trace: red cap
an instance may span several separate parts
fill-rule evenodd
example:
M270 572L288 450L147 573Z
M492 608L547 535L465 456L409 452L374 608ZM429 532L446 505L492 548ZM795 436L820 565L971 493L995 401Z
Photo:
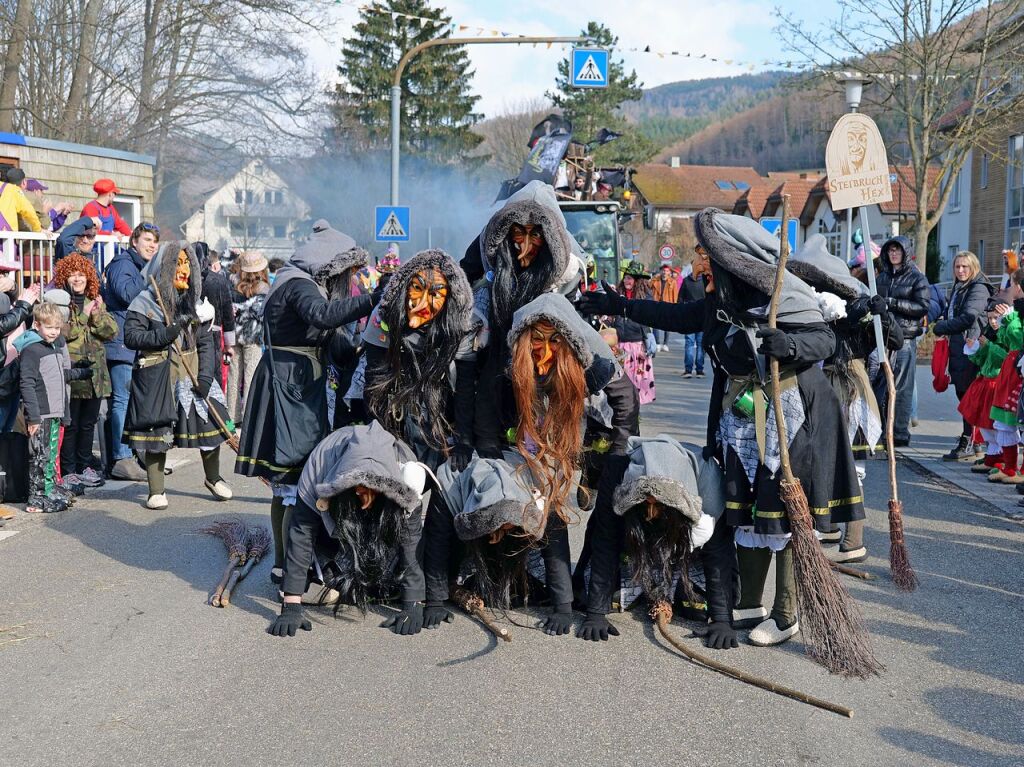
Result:
M98 195L110 193L116 194L120 192L113 180L108 178L104 178L96 181L93 186L94 192Z

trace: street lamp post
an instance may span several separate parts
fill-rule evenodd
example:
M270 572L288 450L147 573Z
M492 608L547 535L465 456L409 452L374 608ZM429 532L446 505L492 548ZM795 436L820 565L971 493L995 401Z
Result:
M390 203L393 207L399 203L400 127L401 103L401 79L405 68L414 57L424 50L434 47L451 45L500 44L550 43L587 43L589 38L583 37L512 37L508 38L435 38L416 45L402 56L395 71L391 92L391 170Z

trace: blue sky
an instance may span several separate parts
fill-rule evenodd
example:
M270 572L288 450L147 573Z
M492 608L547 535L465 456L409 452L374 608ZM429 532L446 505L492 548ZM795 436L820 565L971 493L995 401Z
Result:
M793 57L778 34L778 9L801 16L813 24L824 24L837 15L835 0L783 0L774 6L748 0L714 0L710 2L642 0L611 2L582 2L578 0L521 0L514 2L491 0L446 0L440 3L456 23L470 26L462 35L477 35L477 27L524 35L577 35L590 19L606 24L619 38L620 56L629 68L635 69L646 87L681 80L741 74L752 71L749 66L672 56L663 57L625 50L650 46L653 51L678 51L736 61L788 60ZM540 98L553 84L558 61L567 54L557 46L548 51L547 47L480 45L467 48L475 70L474 89L481 98L477 108L489 118L507 110L518 111L527 102ZM313 60L326 81L332 81L341 43L358 16L357 0L347 0L332 11L335 27L326 39L313 44ZM753 71L768 68L758 62Z

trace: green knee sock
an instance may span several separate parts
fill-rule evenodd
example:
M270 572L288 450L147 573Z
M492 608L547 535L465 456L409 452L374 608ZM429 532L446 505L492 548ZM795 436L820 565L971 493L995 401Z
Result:
M220 450L218 446L212 450L204 451L200 451L202 461L204 470L205 478L209 483L214 484L221 480L219 465L219 458Z
M166 452L145 452L143 461L146 469L150 496L165 493L165 479L164 470L166 462Z
M738 605L738 609L749 609L761 606L762 602L764 586L771 560L771 550L766 548L750 548L742 546L736 546L741 595Z
M851 551L859 548L863 546L863 536L865 520L858 520L847 523L846 532L841 546L841 550L846 551Z
M274 568L282 568L284 564L284 543L283 524L285 512L285 507L281 498L274 496L271 501L271 522L274 544Z
M793 558L793 548L791 544L784 549L776 553L776 593L771 616L780 628L788 628L796 621L797 611L796 589Z

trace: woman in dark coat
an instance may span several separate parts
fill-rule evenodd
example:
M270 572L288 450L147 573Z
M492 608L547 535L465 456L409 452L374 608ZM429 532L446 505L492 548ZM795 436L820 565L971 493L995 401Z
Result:
M165 509L168 504L164 489L164 473L167 451L174 447L200 448L206 487L216 500L229 500L233 493L219 473L219 447L226 437L210 416L208 408L215 408L223 421L228 420L224 395L217 381L218 353L209 327L214 317L208 304L199 305L201 290L200 265L192 247L172 241L164 243L142 272L147 286L129 306L124 325L125 346L138 352L133 369L123 441L144 457L149 487L148 509ZM167 321L150 281L151 276L156 279L163 304L173 316ZM192 383L185 367L197 375L197 384ZM179 357L174 345L176 339L184 357Z
M932 329L936 336L949 337L949 355L948 370L958 401L962 398L977 375L978 369L964 352L964 343L977 339L984 330L986 323L986 306L994 291L982 272L978 258L971 251L960 251L954 258L953 267L955 282L951 289L946 316L933 324ZM973 427L963 418L961 435L952 450L943 456L944 461L972 460L975 456L971 443Z
M280 582L284 559L283 536L285 509L295 503L295 486L310 453L329 431L326 392L327 377L323 345L332 330L369 314L374 300L370 295L351 295L351 283L356 272L366 264L368 255L351 237L333 229L322 218L315 223L309 240L298 247L287 265L279 270L264 305L264 329L267 345L252 380L251 391L247 400L235 472L242 475L263 477L273 483L274 495L271 508L272 527L275 539L275 561L271 579Z

